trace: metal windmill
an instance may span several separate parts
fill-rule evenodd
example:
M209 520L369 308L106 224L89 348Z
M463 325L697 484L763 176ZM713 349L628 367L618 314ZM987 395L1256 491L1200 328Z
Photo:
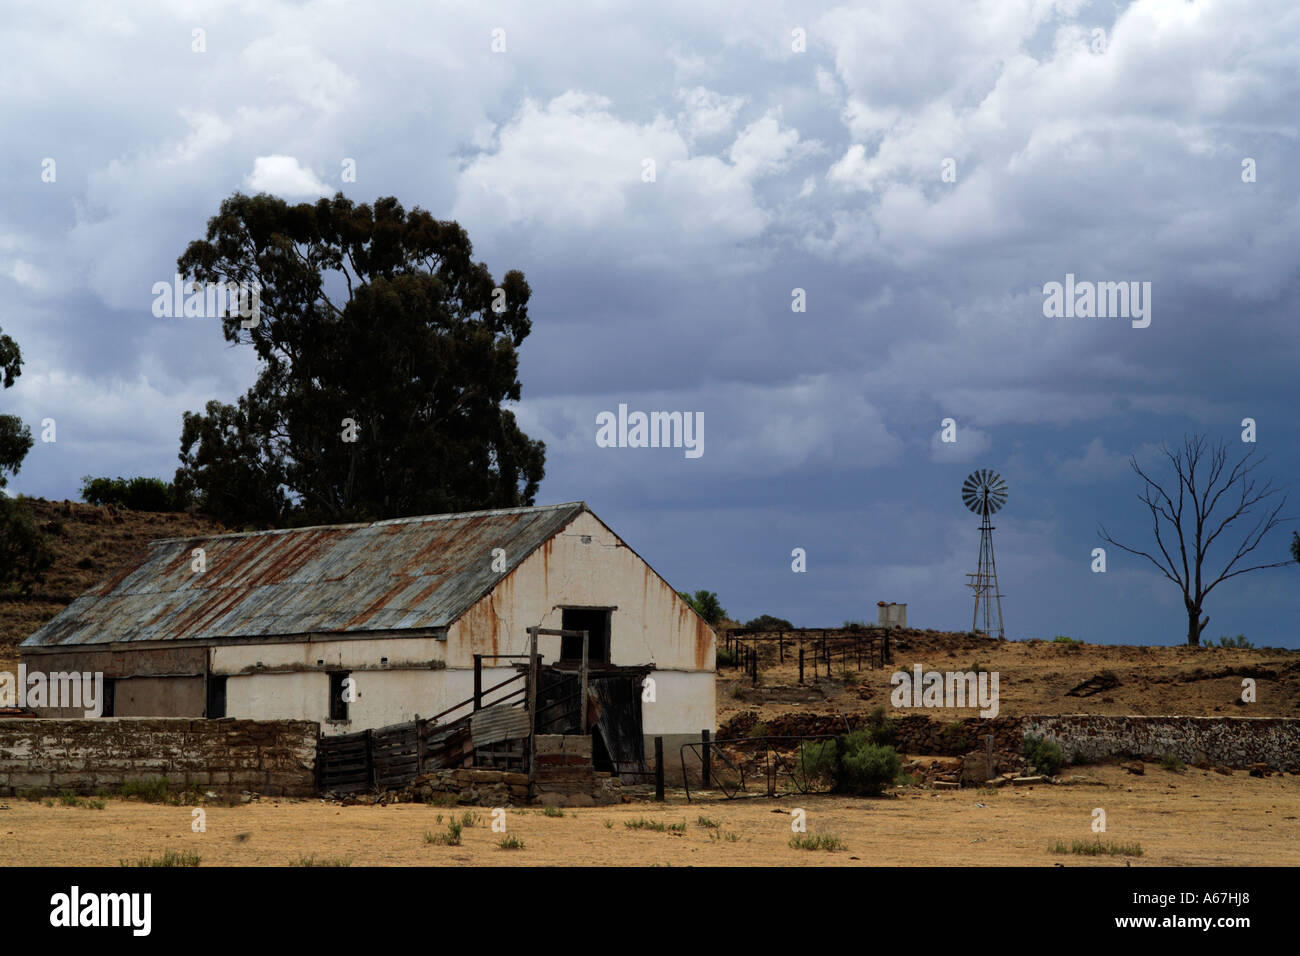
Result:
M1007 497L1007 483L998 475L989 469L980 469L968 476L962 487L962 498L968 508L982 517L978 571L968 575L968 586L974 590L975 604L972 630L981 631L990 636L1004 637L1000 595L998 586L992 539L993 528L989 518L1004 505ZM983 606L983 628L978 627Z

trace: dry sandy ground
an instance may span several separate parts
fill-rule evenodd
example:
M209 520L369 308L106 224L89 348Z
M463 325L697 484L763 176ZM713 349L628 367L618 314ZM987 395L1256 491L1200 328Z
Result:
M822 668L815 681L808 663L805 687L798 686L798 645L787 645L785 665L777 663L775 642L761 648L760 682L756 688L736 670L724 667L718 671L718 725L742 712L755 709L763 720L784 713L863 713L881 705L891 716L912 712L914 708L893 708L891 676L919 664L926 670L965 671L979 667L999 673L1000 715L1083 713L1122 715L1300 716L1300 652L1282 649L1254 650L1177 646L1124 646L1088 644L1071 647L1040 641L999 641L958 634L911 632L901 635L891 666L858 669L854 654L836 655L831 679ZM1112 675L1119 685L1087 696L1071 696L1070 691L1084 681L1100 674ZM1242 677L1256 679L1256 702L1241 703ZM977 715L977 708L944 711L944 720Z
M413 805L343 807L315 801L266 801L234 807L207 806L205 834L191 832L192 809L111 800L105 810L53 806L7 797L0 806L0 865L115 865L172 849L198 852L202 865L284 866L314 854L319 859L347 859L352 866L491 865L670 865L674 866L871 865L1126 865L1125 857L1058 855L1046 850L1053 841L1096 840L1090 828L1094 807L1107 811L1107 829L1101 840L1140 844L1144 854L1127 860L1131 865L1300 865L1300 776L1253 778L1239 772L1231 777L1190 769L1178 775L1148 764L1145 776L1131 776L1117 766L1074 768L1071 784L1020 789L944 791L901 790L898 797L872 800L825 797L698 801L688 805L679 794L665 802L565 810L562 818L545 817L539 810L507 809L507 833L524 841L522 850L501 850L487 809L477 808L478 823L464 830L461 847L425 844L424 832L444 832L446 819L465 810ZM839 836L847 848L834 852L791 849L790 807L806 809L808 833ZM629 829L624 822L642 819L687 825L684 834ZM702 815L719 823L717 830L699 824ZM734 841L709 834L735 834Z

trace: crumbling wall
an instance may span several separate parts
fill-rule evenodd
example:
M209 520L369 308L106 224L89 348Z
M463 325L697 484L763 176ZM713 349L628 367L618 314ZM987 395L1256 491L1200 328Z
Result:
M1271 769L1300 771L1300 718L1067 715L949 719L915 712L889 718L896 748L907 755L956 756L984 748L986 735L992 734L997 752L1018 753L1026 735L1054 740L1070 758L1088 762L1120 757L1132 757L1155 760L1168 755L1192 764L1203 763L1235 769L1248 769L1266 763ZM762 718L763 735L789 735L844 734L848 726L856 729L868 726L868 714L835 715L794 713ZM761 719L755 710L736 715L719 729L717 739L743 737L754 732Z
M1122 756L1154 760L1169 755L1190 764L1208 764L1243 770L1264 763L1274 770L1300 771L1300 718L1152 716L1057 715L1024 717L1023 733L1055 741L1070 758L1087 762Z
M315 792L315 770L318 724L305 721L212 720L180 718L103 718L95 719L0 719L0 794L31 789L67 789L82 793L117 789L125 780L165 778L176 790L192 784L222 793L249 790L268 795L309 796Z

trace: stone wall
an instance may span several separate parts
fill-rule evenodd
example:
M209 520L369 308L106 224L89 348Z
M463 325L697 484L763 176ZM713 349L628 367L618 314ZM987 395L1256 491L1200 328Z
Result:
M889 718L897 750L909 755L958 756L983 748L985 735L993 734L998 752L1018 753L1026 735L1048 738L1059 744L1067 756L1087 762L1117 757L1134 757L1155 760L1167 755L1192 764L1203 763L1243 770L1264 763L1274 770L1300 770L1300 718L1065 715L1047 716L945 719L915 712ZM847 719L840 715L792 713L763 720L763 735L844 734ZM758 713L746 710L719 728L718 739L744 737L757 731ZM862 728L870 723L865 713L846 714L849 727Z
M181 718L100 718L96 719L0 719L0 795L33 789L71 790L82 793L117 789L125 780L165 778L175 790L191 785L226 793L248 790L268 795L308 796L316 792L315 769L318 724L305 721L212 720Z
M1264 763L1274 770L1300 771L1300 718L1060 715L1023 718L1023 733L1056 741L1068 757L1088 762L1114 757L1134 757L1153 760L1169 755L1191 764L1209 764L1235 769L1246 769Z

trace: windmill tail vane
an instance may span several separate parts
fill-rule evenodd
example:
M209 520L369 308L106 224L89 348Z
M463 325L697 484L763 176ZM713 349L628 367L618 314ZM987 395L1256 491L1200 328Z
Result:
M989 469L980 469L968 476L962 487L962 499L970 511L981 516L979 556L976 573L967 575L968 585L974 592L975 601L972 630L1001 638L1005 636L994 554L990 517L1004 506L1007 496L1007 483L998 475Z

